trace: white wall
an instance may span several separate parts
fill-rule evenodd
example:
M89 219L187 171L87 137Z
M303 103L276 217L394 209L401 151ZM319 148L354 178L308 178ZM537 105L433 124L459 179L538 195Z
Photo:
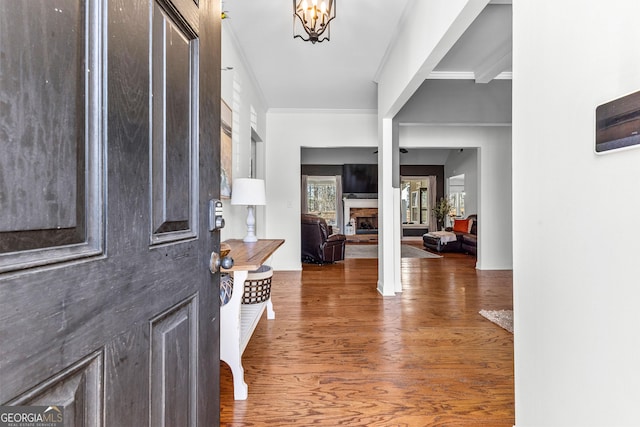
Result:
M266 132L266 111L261 93L254 82L251 72L245 63L236 45L235 40L223 21L222 30L222 55L221 94L222 98L232 110L232 148L233 152L232 171L232 178L248 177L250 173L251 139L252 120L251 115L252 106L256 114L255 132L264 140ZM247 211L245 206L232 206L229 199L223 199L225 227L221 232L221 240L233 238L243 238L246 234L246 223ZM263 238L265 233L264 218L266 207L258 206L256 210L256 235ZM266 141L257 144L258 157L261 162L257 170L262 173L257 176L264 179L265 159ZM224 70L225 67L233 67L233 70Z
M426 80L403 107L395 118L401 123L476 124L480 123L491 124L510 125L512 120L512 82L508 80L495 80L486 84L479 84L472 80Z
M466 126L462 127L446 126L400 126L400 144L405 147L462 148L478 148L477 180L478 190L477 214L479 218L478 235L478 255L476 267L482 270L512 269L512 226L511 213L512 209L511 162L511 127L479 127Z
M268 126L267 133L268 149L266 153L266 162L268 166L266 173L267 195L268 205L266 209L266 238L285 238L285 243L274 255L272 266L277 270L301 270L300 223L300 189L301 147L370 147L373 152L377 144L377 114L353 112L289 112L277 111L267 113Z
M514 54L513 70L514 276L516 425L520 427L539 426L640 426L640 248L637 228L623 225L640 209L640 149L615 152L600 156L594 154L595 110L598 105L640 89L639 27L640 3L635 0L613 0L605 2L539 0L513 2Z
M400 165L445 165L450 153L450 149L426 149L412 148L406 153L400 153Z

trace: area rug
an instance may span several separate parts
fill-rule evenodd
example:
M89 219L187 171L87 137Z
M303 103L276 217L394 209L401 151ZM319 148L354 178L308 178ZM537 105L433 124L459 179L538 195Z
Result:
M513 310L480 310L479 314L494 323L506 330L513 333Z
M345 248L345 258L378 258L378 245L353 245L347 244ZM414 246L402 244L401 247L401 258L442 258L442 256L428 252Z

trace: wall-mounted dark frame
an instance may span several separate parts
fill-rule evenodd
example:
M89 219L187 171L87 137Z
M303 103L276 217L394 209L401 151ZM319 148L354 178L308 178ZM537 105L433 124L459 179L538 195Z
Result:
M601 105L596 108L596 130L595 153L602 153L613 150L628 148L640 145L640 91L639 91Z

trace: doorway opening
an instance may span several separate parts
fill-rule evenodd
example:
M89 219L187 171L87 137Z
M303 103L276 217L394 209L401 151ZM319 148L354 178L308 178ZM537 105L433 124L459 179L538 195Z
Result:
M435 177L421 176L402 176L400 186L401 193L400 200L402 235L404 237L414 237L421 236L429 231L432 213L432 194L435 190Z

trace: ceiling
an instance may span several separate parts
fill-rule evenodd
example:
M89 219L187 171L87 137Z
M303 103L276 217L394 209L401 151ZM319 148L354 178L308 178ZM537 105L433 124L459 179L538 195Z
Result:
M384 61L388 47L392 44L415 0L336 0L336 17L331 24L330 41L314 44L293 38L293 8L291 0L275 0L268 2L268 7L255 7L263 2L232 0L222 0L222 7L229 16L222 24L236 42L262 93L268 109L342 109L373 110L377 109L377 74ZM471 78L484 84L504 72L511 72L511 1L494 0L482 12L438 65L432 74L432 78ZM239 65L223 63L223 68Z

